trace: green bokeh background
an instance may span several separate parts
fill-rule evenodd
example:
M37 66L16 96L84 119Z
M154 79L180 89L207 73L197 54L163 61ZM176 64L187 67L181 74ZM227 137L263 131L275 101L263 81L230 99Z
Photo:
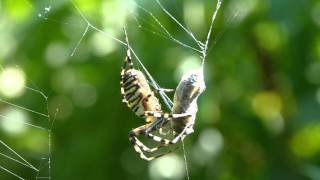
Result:
M185 141L186 156L188 160L190 179L216 179L220 180L241 179L320 179L320 6L320 2L315 0L224 0L215 24L205 67L205 74L207 89L198 101L199 107L194 134L187 137ZM56 109L59 109L54 123L52 136L51 173L52 179L62 180L103 179L165 179L155 172L156 163L145 162L138 157L128 140L128 131L144 123L121 102L119 82L120 71L125 55L125 47L105 35L90 28L83 38L74 55L70 56L85 31L87 24L69 0L20 1L2 0L0 4L0 61L2 68L15 67L23 70L26 77L26 86L39 90L49 97L48 104L39 93L26 89L23 95L5 100L47 115L47 103L52 121ZM174 88L180 79L182 71L193 67L198 60L197 54L159 35L165 33L150 16L130 1L120 0L99 0L85 1L75 0L75 4L94 26L113 36L123 40L122 26L126 26L131 44L147 68L160 85L166 88ZM166 8L179 20L188 26L200 40L204 40L216 2L207 0L161 0ZM30 128L19 134L10 134L1 127L0 132L1 139L33 163L39 165L42 157L47 157L47 134ZM151 11L176 39L196 47L191 38L164 13L154 1L136 1L143 7ZM0 164L27 179L35 179L37 173L27 168L21 167L2 157ZM48 119L26 111L31 123L49 128ZM173 155L168 155L183 163L183 152L181 148ZM0 179L18 179L0 169ZM0 107L1 115L11 105L3 103ZM47 175L46 164L42 164L43 174ZM2 146L0 152L12 155ZM177 179L187 179L183 176Z

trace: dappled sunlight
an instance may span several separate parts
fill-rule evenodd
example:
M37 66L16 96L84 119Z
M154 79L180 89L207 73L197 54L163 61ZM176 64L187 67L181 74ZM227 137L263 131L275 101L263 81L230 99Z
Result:
M149 166L149 172L151 179L155 180L168 179L182 179L185 175L184 163L183 158L175 154L169 154L164 157L157 159L151 162Z
M203 33L201 34L207 33L203 31L205 23L205 8L204 3L196 0L189 0L191 1L186 1L184 4L184 11L183 9L184 15L184 20L187 26L194 32L198 34L199 33ZM196 17L198 18L195 18Z
M118 44L115 42L113 40L104 38L102 34L100 33L95 32L91 39L92 47L92 51L96 56L101 57L105 56L111 53L112 53L118 49Z
M237 21L233 21L231 22L237 24L240 23L258 8L265 8L266 4L266 1L252 0L246 0L236 1L234 0L229 3L227 8L226 9L224 20L227 21L231 18L229 17L234 17L238 20Z
M316 155L320 154L320 124L318 123L312 123L303 127L294 134L290 142L291 148L294 154L299 157L306 158L311 158Z
M98 95L95 87L89 84L85 83L80 83L82 84L79 84L75 87L74 88L72 94L72 99L75 105L83 108L87 108L95 104Z
M278 134L282 132L284 127L284 120L281 114L282 108L282 100L280 96L280 95L275 92L269 91L264 91L266 92L261 92L256 94L252 99L252 107L257 116L261 119L265 126L274 133Z
M179 82L182 76L182 75L191 70L196 69L200 67L200 58L196 56L189 56L185 58L184 58L178 66L178 67L175 72L175 78L176 82Z
M20 96L24 93L26 80L25 81L25 76L24 72L20 69L16 67L6 67L2 69L1 68L0 77L0 93L4 96L10 98L14 98Z
M136 4L133 0L121 1L123 0L116 0L112 1L104 1L102 4L101 12L103 15L103 19L102 21L103 25L107 31L112 30L116 33L118 34L114 34L115 36L123 34L123 30L122 32L121 30L125 25L127 18L131 16L130 15L131 13L135 13L136 9L137 9Z
M5 1L4 5L8 10L8 12L7 12L11 19L18 23L23 21L30 17L32 14L34 9L30 3L29 2L27 6L26 4L19 2L21 1Z
M315 61L317 62L311 62L308 66L305 73L306 74L306 78L310 83L315 84L320 84L320 80L319 76L320 72L320 61Z
M11 136L15 136L23 134L27 129L27 126L24 124L27 123L29 121L26 113L20 110L8 107L9 108L7 108L1 112L0 121L1 129L9 135Z
M206 163L211 162L216 159L219 154L222 150L224 146L224 140L222 135L218 130L214 129L204 129L201 133L197 141L197 142L192 151L192 159L198 164L204 166Z
M68 56L70 55L67 48L66 44L65 44L61 42L53 42L46 48L45 53L45 58L48 65L49 66L54 68L58 68L64 66L68 61L70 57Z
M78 81L77 76L74 70L71 68L65 67L67 68L60 69L54 73L52 74L51 81L51 86L53 90L60 93L64 93L66 94L71 92L75 87Z
M254 33L258 42L259 46L268 51L273 52L278 50L282 47L285 42L286 44L287 36L286 31L284 31L283 27L282 27L278 24L271 22L261 22L254 27Z
M0 45L0 62L4 61L4 60L14 52L17 44L17 41L15 37L13 36L12 31L13 25L8 25L9 22L10 24L10 20L5 18L5 16L1 16L2 11L1 13L0 11L0 40L1 38Z

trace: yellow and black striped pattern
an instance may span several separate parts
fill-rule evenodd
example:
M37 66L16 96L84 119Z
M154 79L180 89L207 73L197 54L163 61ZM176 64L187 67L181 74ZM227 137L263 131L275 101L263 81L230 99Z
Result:
M127 106L139 116L141 117L145 117L145 111L150 111L161 112L161 107L159 101L155 96L149 85L147 80L142 72L133 68L133 66L130 55L130 50L128 49L126 58L123 66L121 72L121 79L120 83L121 87L121 93L123 98L123 102L127 104ZM146 122L151 122L155 119L150 117L151 118L146 118Z
M195 118L195 114L197 110L196 99L202 93L197 91L196 96L190 99L188 98L191 91L192 93L195 89L199 89L197 85L193 86L194 79L192 74L186 78L183 78L175 92L175 97L178 95L182 98L175 98L174 104L173 112L178 114L167 113L163 113L158 99L154 94L150 87L146 78L141 71L134 69L131 56L131 52L126 32L125 31L127 47L127 55L121 71L121 78L120 80L122 100L133 112L140 117L144 118L147 123L144 125L138 127L129 132L129 140L133 145L136 152L139 153L141 158L148 161L158 158L175 150L169 150L165 153L150 155L150 153L154 153L161 148L178 142L183 139L189 134L193 132L193 127ZM163 138L152 133L156 132L170 121L174 123L172 129L174 133L174 139L169 139ZM148 147L137 138L142 135L160 144L158 146L151 148ZM176 108L181 106L182 109Z

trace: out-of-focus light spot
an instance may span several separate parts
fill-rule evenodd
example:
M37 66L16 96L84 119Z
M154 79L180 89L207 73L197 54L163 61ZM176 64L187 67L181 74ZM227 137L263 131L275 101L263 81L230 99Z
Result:
M238 24L242 22L246 17L252 13L257 6L258 4L260 8L265 6L265 3L255 0L240 0L242 1L236 0L232 0L228 5L224 18L226 22L227 22L230 17L234 17L235 15L235 20L234 20L230 23L237 24Z
M115 41L110 38L107 38L100 33L96 33L92 36L91 41L91 42L93 49L93 53L97 56L104 56L113 52L117 49L117 45Z
M74 108L72 103L69 98L68 98L65 96L57 96L53 98L49 102L49 112L50 110L51 114L55 114L56 113L56 118L56 119L60 119L63 120L69 117L72 113ZM55 112L57 111L57 110L58 108L58 113Z
M181 78L185 73L195 69L199 69L201 67L200 64L201 61L200 61L199 57L195 56L188 56L187 58L182 61L175 73L175 79L178 83L179 82Z
M314 62L310 64L309 64L308 68L306 70L306 77L309 82L315 84L320 84L320 77L319 79L320 71L320 62Z
M312 7L311 13L311 17L314 22L316 25L320 26L320 2L315 3Z
M17 109L12 108L8 108L1 112L0 119L0 121L1 129L8 134L13 136L18 135L25 132L27 128L26 123L28 122L28 118L26 114L22 111Z
M103 1L101 10L104 18L103 22L104 26L104 27L108 27L109 30L111 26L112 27L118 30L119 29L125 26L125 24L128 16L129 18L130 14L130 13L134 13L136 10L136 3L132 0L122 1L124 0L116 0L112 1Z
M306 165L303 167L303 171L306 176L310 179L312 180L316 180L320 179L320 167L319 167L315 165Z
M82 107L84 108L92 106L96 102L97 98L97 93L96 88L89 84L78 84L74 89L72 95L72 97L74 104L80 107Z
M319 104L320 104L320 87L316 92L316 99Z
M70 26L63 24L61 24L61 28L62 32L65 36L69 38L69 42L71 42L72 43L66 46L68 47L64 50L67 51L68 58L72 58L72 61L81 62L88 60L88 56L90 55L90 49L89 49L87 44L86 43L87 37L88 37L90 33L87 33L83 38L80 43L81 44L77 44L80 40L88 24L84 23L83 19L78 16L74 15L70 15L63 20L63 22L65 22L73 24L77 24L81 25L80 29L79 31L79 26Z
M216 154L216 153L222 149L223 145L223 138L220 132L214 129L206 129L200 134L199 143L200 148L208 155Z
M47 63L50 67L54 67L55 68L63 66L67 61L69 57L69 54L67 46L60 42L55 42L50 44L49 45L45 52L45 58L47 62Z
M12 98L17 97L23 94L25 85L25 76L24 72L20 69L15 67L7 67L9 68L4 68L0 74L0 93L5 96L9 98Z
M189 28L190 28L192 32L200 33L204 33L203 28L204 30L204 20L205 12L204 3L200 1L195 0L191 0L189 1L185 1L184 4L184 21Z
M169 154L165 156L155 160L150 163L149 170L150 175L151 179L157 180L162 179L182 179L185 175L185 171L184 162L182 158L174 154Z
M286 34L284 30L279 27L276 23L270 22L263 22L258 24L257 24L254 29L256 39L260 47L264 49L272 52L277 50L285 43L287 34Z
M0 40L1 38L0 45L0 58L5 58L7 57L14 52L17 43L16 40L12 34L14 33L11 33L13 28L9 26L11 26L7 19L1 17L1 13L0 16Z
M300 157L308 158L320 153L320 125L319 123L316 123L308 125L297 132L293 137L291 141L291 148L295 155L299 156Z
M275 135L279 134L283 131L285 124L283 117L280 114L279 116L268 120L268 121L265 122L265 124L269 130L271 130L274 135L275 133Z
M194 149L193 152L193 157L195 161L196 162L201 165L203 165L209 161L212 161L219 153L223 148L224 144L223 136L221 134L218 130L214 129L207 129L203 131L202 131L199 137L197 144Z
M260 117L266 119L277 117L282 109L282 104L280 96L275 92L269 91L266 91L258 93L253 97L252 102L252 106L255 113Z
M280 95L275 92L269 91L266 91L258 93L253 97L252 102L252 107L257 116L259 116L262 121L266 126L269 130L271 130L274 134L278 134L283 131L284 125L284 121L281 114L282 108L282 101Z
M29 15L31 15L33 8L31 4L30 3L26 5L27 4L23 1L6 1L6 4L5 4L8 10L8 13L13 20L18 21L22 21L28 18Z
M56 92L65 93L72 91L76 84L77 83L76 76L73 70L69 68L64 68L64 69L57 71L52 77L51 83L52 87Z
M83 22L83 20L76 15L72 14L73 15L68 16L64 19L61 21L64 22L73 23L81 25L81 29L84 30L82 31L79 30L79 26L67 26L64 24L61 25L61 30L63 34L71 39L71 41L75 41L73 43L76 43L80 39L87 25L87 24ZM75 47L76 44L74 44Z
M89 13L96 14L97 12L97 7L99 7L99 5L100 1L92 0L94 1L88 1L78 0L74 0L74 2L81 11L82 12L86 14L91 14Z

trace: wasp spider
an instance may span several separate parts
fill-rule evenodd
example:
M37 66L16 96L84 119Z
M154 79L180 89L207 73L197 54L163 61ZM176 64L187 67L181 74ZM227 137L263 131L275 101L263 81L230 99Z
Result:
M201 70L193 71L185 74L181 80L175 91L172 113L163 113L158 99L155 94L151 89L145 76L141 71L134 69L131 56L131 52L126 31L125 30L125 35L127 46L127 54L121 72L121 79L120 83L121 87L121 92L123 99L122 101L139 116L145 119L146 124L136 128L129 132L129 140L133 145L136 152L139 153L142 159L149 161L169 153L170 151L166 153L148 157L146 154L155 152L162 147L167 146L171 144L175 144L179 141L184 139L189 134L193 133L193 128L195 121L197 109L197 99L201 93L205 90L205 85L203 77L203 71ZM170 121L172 125L172 130L174 135L173 139L167 139L153 134L161 129L161 128ZM138 139L138 135L144 135L152 140L160 143L160 145L153 148L149 148Z

